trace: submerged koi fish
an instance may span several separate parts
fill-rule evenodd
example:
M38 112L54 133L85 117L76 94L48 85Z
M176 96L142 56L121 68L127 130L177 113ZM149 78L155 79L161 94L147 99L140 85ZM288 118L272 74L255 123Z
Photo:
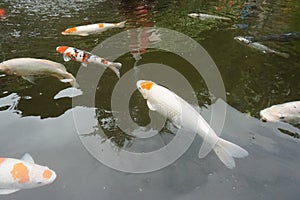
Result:
M65 46L58 46L56 49L57 52L63 54L64 61L68 62L68 61L72 60L77 61L83 63L83 66L87 66L87 64L96 64L101 66L105 68L109 68L116 73L116 74L120 79L120 69L122 65L121 63L117 63L108 61L105 59L92 54L86 51L80 50L73 47Z
M256 49L264 53L271 53L280 56L284 58L289 58L289 54L281 52L276 51L260 43L256 42L252 42L251 39L253 37L246 37L238 36L233 38L240 43L248 46L254 49Z
M198 18L202 20L212 19L221 20L225 20L230 21L231 19L227 17L225 17L214 15L199 13L191 13L187 15L192 18Z
M20 76L26 80L32 83L36 83L34 81L34 76L37 75L45 75L57 77L61 82L68 82L73 86L78 87L78 85L75 78L72 74L67 72L65 66L59 63L48 60L43 59L27 58L14 58L0 63L0 72L2 72L9 75L13 75Z
M23 189L29 189L38 187L46 185L52 183L56 178L56 173L52 170L45 166L35 164L33 159L30 155L26 153L21 159L5 158L0 158L0 195L4 195L13 193Z
M72 35L87 36L91 34L96 34L101 33L109 29L116 28L124 28L126 23L126 21L122 21L124 22L116 23L101 23L86 25L69 28L62 32L63 35Z
M300 101L293 101L295 102L290 102L282 104L276 105L274 105L270 107L260 111L260 115L263 121L269 121L274 122L279 121L288 123L296 125L296 124L300 124Z
M202 146L199 152L199 158L203 158L213 149L219 158L228 168L233 169L235 165L234 157L239 158L245 157L249 154L246 150L237 145L223 139L218 136L210 126L194 108L184 100L180 97L171 91L164 87L158 85L151 81L141 80L137 82L137 87L140 92L147 101L147 105L151 111L155 111L159 113L171 121L176 127L181 128L181 127L186 128L196 133L204 139Z

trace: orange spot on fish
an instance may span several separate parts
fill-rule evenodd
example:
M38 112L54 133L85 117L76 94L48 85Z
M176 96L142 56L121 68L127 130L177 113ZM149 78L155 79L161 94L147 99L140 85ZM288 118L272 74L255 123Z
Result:
M27 167L22 163L18 163L14 165L12 170L11 173L11 174L14 179L14 180L18 180L19 183L24 183L29 182L29 171Z
M5 158L0 158L0 165L7 159Z
M114 26L117 26L118 24L119 23L114 23Z
M82 62L86 62L87 58L88 58L89 54L85 52L83 55Z
M56 50L58 50L56 51L63 54L69 47L67 46L60 46L59 47L58 46Z
M4 9L0 9L0 17L4 17L5 15L6 14Z
M106 65L107 63L108 65L108 61L104 59L101 61L101 62Z
M100 28L103 28L105 26L103 25L105 24L102 23L98 24L99 29Z
M52 172L50 170L46 169L43 173L43 177L46 179L50 179L52 175Z
M141 84L141 88L143 89L150 90L152 88L153 84L153 82L147 81L142 83Z
M63 33L73 33L77 31L77 28L75 27L70 28L66 29Z

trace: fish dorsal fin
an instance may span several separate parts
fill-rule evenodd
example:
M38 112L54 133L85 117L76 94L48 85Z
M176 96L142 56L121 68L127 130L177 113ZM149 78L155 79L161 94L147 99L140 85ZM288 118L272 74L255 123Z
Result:
M25 153L21 159L21 160L29 163L34 164L34 161L31 155L27 153Z
M181 129L182 125L181 127L181 119L179 115L177 115L171 119L172 124L178 129Z
M47 64L58 68L65 72L66 70L65 66L63 64L51 61L43 59L41 59L41 63L42 62Z
M151 104L149 100L148 99L147 104L148 108L152 111L156 111L157 110L157 106L155 106L152 102Z
M28 75L30 76L22 76L22 78L28 81L33 84L37 84L35 82L35 78L36 77L32 76Z
M0 189L0 195L4 195L11 194L20 190L21 189Z
M63 56L64 61L67 62L71 60L71 58L65 54Z

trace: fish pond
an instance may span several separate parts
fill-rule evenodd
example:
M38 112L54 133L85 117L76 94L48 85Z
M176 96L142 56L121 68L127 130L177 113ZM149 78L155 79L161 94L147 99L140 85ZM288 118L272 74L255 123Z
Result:
M0 199L31 200L41 199L46 200L61 199L65 200L100 199L110 200L157 199L191 200L206 199L299 199L300 171L300 155L299 127L283 123L265 123L260 120L259 111L271 105L300 100L300 46L299 37L275 39L260 42L271 49L289 54L288 58L262 52L234 41L235 36L251 36L255 38L265 38L276 34L300 32L300 3L296 0L278 0L250 1L246 6L245 1L197 0L158 0L154 1L57 0L51 1L1 0L0 9L5 10L0 17L0 61L21 57L43 58L64 64L67 70L75 76L80 87L74 93L69 91L70 86L52 77L38 77L33 84L19 77L0 74L0 157L20 158L26 153L30 154L37 164L48 166L56 172L57 177L54 183L38 188L22 190L9 195L2 195ZM135 82L141 79L149 79L167 87L181 96L197 109L221 137L246 149L249 154L246 158L235 159L236 165L235 169L227 169L212 150L205 158L199 159L197 154L204 140L197 135L180 130L154 112L150 112L143 97L136 89ZM56 47L63 45L85 50L112 61L122 63L120 80L111 70L92 65L86 67L75 61L65 62L61 54L56 52ZM85 36L65 36L60 33L67 28L102 22L117 22L126 21L126 27L108 30L100 34ZM187 17L194 12L228 17L232 20L203 20Z

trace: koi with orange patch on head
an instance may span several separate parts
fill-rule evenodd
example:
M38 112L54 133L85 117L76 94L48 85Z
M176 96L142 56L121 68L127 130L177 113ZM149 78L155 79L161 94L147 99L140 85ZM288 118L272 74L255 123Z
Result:
M99 23L87 25L80 26L69 28L62 32L63 35L72 35L87 36L91 34L98 34L110 29L115 28L124 28L126 23L126 21L122 21L124 22L116 23Z
M145 80L138 80L136 84L138 89L143 96L145 100L146 99L148 98L148 94L156 84L154 82Z
M29 154L25 154L20 160L11 158L0 158L0 195L10 194L18 191L23 189L27 189L34 188L49 184L53 182L56 178L56 173L52 170L47 167L35 164L33 158Z
M179 96L167 88L150 81L141 80L137 82L137 87L143 96L147 101L147 105L150 111L154 111L165 117L167 119L176 127L179 129L183 128L192 132L196 133L203 138L203 142L198 155L199 158L203 158L208 155L211 150L213 150L221 161L225 164L225 166L231 169L235 168L235 162L234 158L242 158L248 156L248 152L241 147L235 144L225 140L219 137L212 128L200 114L196 109L183 99Z

